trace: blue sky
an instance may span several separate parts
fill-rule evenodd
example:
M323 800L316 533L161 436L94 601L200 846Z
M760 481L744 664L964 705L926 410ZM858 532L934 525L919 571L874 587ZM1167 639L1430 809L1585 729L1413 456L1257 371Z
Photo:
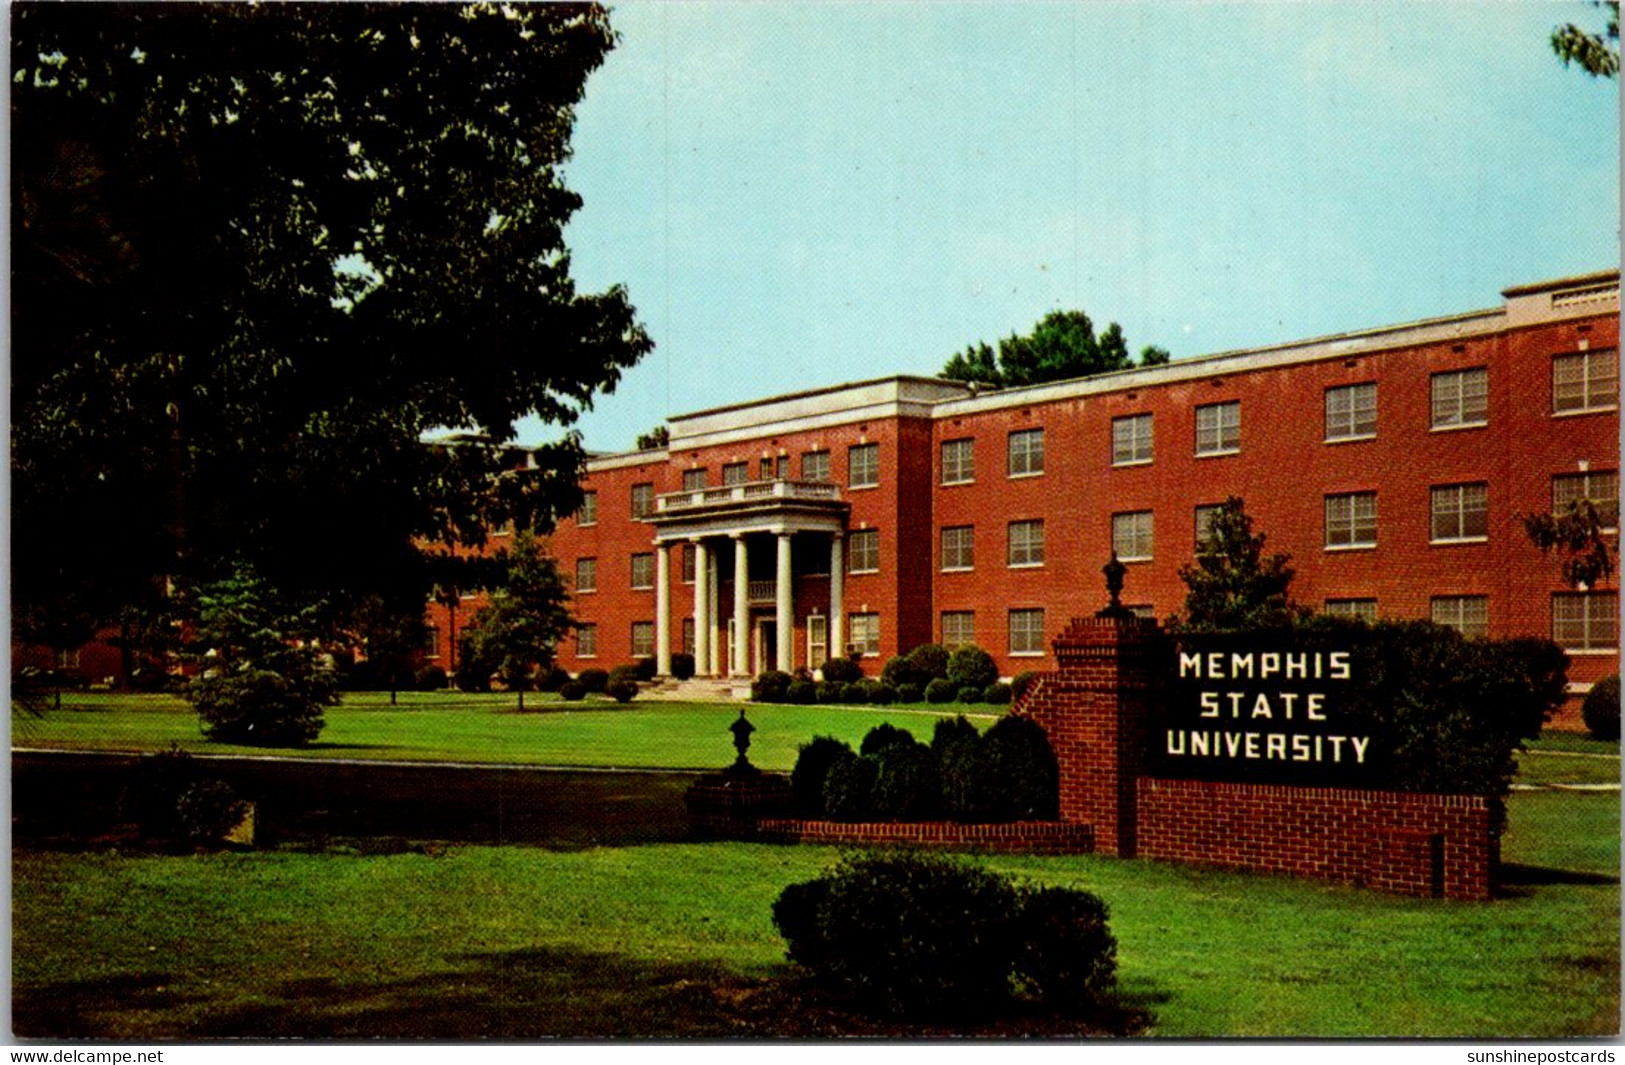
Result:
M1561 21L1601 24L1584 3L1483 3L1105 3L619 4L611 15L622 42L588 83L565 180L586 202L566 232L581 289L624 284L658 347L580 422L589 449L619 451L670 414L892 373L931 374L966 344L1026 331L1049 310L1071 307L1122 325L1132 349L1159 343L1179 358L1497 305L1501 287L1617 265L1619 258L1619 87L1560 65L1545 40ZM520 438L539 441L558 430L530 424Z

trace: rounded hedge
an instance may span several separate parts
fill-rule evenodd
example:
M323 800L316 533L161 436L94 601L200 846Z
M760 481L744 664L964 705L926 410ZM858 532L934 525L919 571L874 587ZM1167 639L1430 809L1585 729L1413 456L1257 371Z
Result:
M958 690L956 698L962 704L976 704L981 702L984 689L969 685L965 685Z
M801 745L790 779L791 796L793 807L798 815L810 819L818 819L825 816L824 793L825 783L830 767L838 760L856 756L848 743L828 736L817 736L808 743Z
M628 703L638 694L639 688L635 681L620 679L609 681L605 693L620 703Z
M948 650L939 644L922 644L912 649L906 656L906 660L916 676L917 682L923 685L936 678L946 676L950 656Z
M786 691L786 701L792 704L801 705L813 704L817 698L817 686L815 682L803 679L795 679L789 685Z
M845 702L845 691L848 686L845 682L824 680L816 683L816 701L821 704L839 704Z
M949 656L946 673L947 678L955 684L956 688L973 687L979 692L999 679L998 668L991 655L979 647L968 645L957 649Z
M1002 682L995 682L985 689L981 697L983 702L992 705L1008 705L1012 700L1012 685Z
M843 686L842 693L842 701L847 704L854 705L861 705L869 702L868 692L865 687L865 681L861 678L859 681L848 683Z
M907 704L923 702L924 697L924 686L911 682L906 682L897 686L897 702Z
M628 683L632 684L635 688L640 678L638 665L633 664L615 666L609 673L603 690L607 695L611 686Z
M858 663L848 658L832 658L826 661L822 669L822 680L830 682L839 682L850 683L863 678L863 670Z
M443 668L437 665L429 665L417 671L413 679L415 689L421 691L438 691L446 688L448 683L447 673Z
M824 781L823 803L827 818L837 821L856 822L870 820L873 807L873 792L878 773L878 765L875 759L847 754L835 757L828 769Z
M195 783L185 789L176 800L176 821L184 837L191 842L208 845L218 844L239 824L248 809L248 804L240 799L232 787L222 780L212 779Z
M557 665L553 665L540 672L536 680L536 689L541 692L556 692L571 679L569 673Z
M900 744L912 745L916 742L912 734L906 730L885 722L870 729L860 744L859 753L865 755L873 754L887 747Z
M1620 713L1620 679L1618 675L1610 675L1595 683L1585 697L1582 706L1582 717L1591 735L1598 740L1617 741L1621 736Z
M777 670L770 670L762 673L753 681L751 689L751 698L753 702L774 703L785 703L792 677L788 673Z
M882 747L872 755L878 764L878 772L872 794L872 816L877 820L900 821L919 821L936 819L941 813L941 786L936 757L928 747L909 739Z
M952 702L957 694L957 686L951 681L945 678L936 678L926 685L924 692L926 701L933 704L941 704Z
M1116 983L1116 942L1109 929L1107 907L1103 901L1090 893L1053 887L1041 887L1022 890L1011 937L1018 943L1017 976L1026 981L1041 1000L1070 1015L1091 1012L1100 1005Z
M581 701L588 695L588 688L577 678L560 686L559 693L564 700L571 701Z
M586 692L596 694L603 693L608 685L609 675L607 671L597 668L589 668L581 671L576 677L576 681L583 686Z
M673 677L679 680L691 679L695 674L695 660L693 655L685 652L679 652L671 655L671 673Z

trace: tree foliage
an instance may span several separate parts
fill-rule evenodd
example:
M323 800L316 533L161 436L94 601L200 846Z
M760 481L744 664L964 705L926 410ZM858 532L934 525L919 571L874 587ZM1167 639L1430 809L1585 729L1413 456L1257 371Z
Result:
M1610 578L1615 571L1615 547L1605 530L1618 522L1617 504L1606 511L1588 498L1571 501L1558 512L1520 515L1529 539L1544 553L1557 555L1563 579L1573 587L1592 587Z
M543 553L530 533L516 533L511 549L502 556L507 570L488 605L477 613L468 632L468 660L488 662L518 694L519 708L523 709L523 694L537 668L544 669L553 664L556 646L576 625L568 610L569 593L553 559Z
M635 443L636 449L641 451L648 450L657 450L668 446L670 437L669 428L660 424L647 433L637 435Z
M1617 78L1620 68L1619 39L1619 0L1593 0L1593 5L1605 13L1606 21L1602 32L1588 31L1570 22L1554 29L1550 39L1551 47L1565 65L1576 64L1592 77Z
M1197 549L1195 564L1180 567L1179 574L1189 589L1183 614L1170 618L1170 628L1183 631L1208 632L1281 628L1303 613L1290 602L1288 592L1294 574L1288 553L1264 554L1267 536L1253 533L1252 522L1240 498L1232 496L1219 506Z
M377 682L386 686L390 693L391 705L395 705L397 690L412 683L418 658L423 649L430 630L425 620L422 599L393 600L375 593L362 599L353 612L352 637L359 646Z
M19 5L12 11L12 445L14 599L25 604L93 589L102 614L139 596L159 578L199 573L212 558L243 557L278 588L333 598L417 582L426 593L417 541L476 543L503 523L540 528L576 507L583 450L571 432L536 450L520 476L506 447L527 412L566 427L651 347L623 290L578 293L562 233L580 199L561 183L575 104L614 41L605 11L596 5L378 4L158 4ZM434 428L466 430L454 444L424 446Z
M939 375L947 379L991 384L1000 387L1015 387L1094 375L1133 367L1121 326L1112 322L1097 336L1090 316L1081 311L1052 311L1037 323L1029 335L1012 335L1000 341L997 353L984 341L972 345L949 360ZM1150 345L1142 350L1139 365L1159 365L1168 361L1167 351Z

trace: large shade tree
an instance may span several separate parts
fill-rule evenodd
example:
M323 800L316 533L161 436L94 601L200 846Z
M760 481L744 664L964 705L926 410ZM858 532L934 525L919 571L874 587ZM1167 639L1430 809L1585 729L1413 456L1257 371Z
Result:
M343 603L375 589L430 584L421 544L478 544L489 527L542 528L576 506L583 449L568 425L652 346L623 290L577 292L562 229L581 201L562 182L575 104L615 40L599 5L335 4L18 4L12 7L12 591L17 604L83 603L91 588L105 617L167 578L198 579L239 558L279 589ZM513 473L515 420L533 411L560 429ZM425 446L434 429L462 430L455 444Z

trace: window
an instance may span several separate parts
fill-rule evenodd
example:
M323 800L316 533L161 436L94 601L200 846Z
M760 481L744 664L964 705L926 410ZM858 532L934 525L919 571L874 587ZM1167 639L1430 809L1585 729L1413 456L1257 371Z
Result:
M808 661L812 668L820 668L828 659L828 619L824 616L815 614L807 617L806 621L808 645Z
M941 483L945 485L971 483L974 479L974 439L962 439L943 442L941 446Z
M773 478L780 480L788 480L790 477L790 461L788 455L778 455L774 461L774 467Z
M1145 561L1152 559L1153 547L1153 515L1151 511L1140 511L1112 515L1112 548L1120 561Z
M682 633L681 637L682 647L682 653L692 656L695 652L695 622L693 617L682 618Z
M582 502L577 512L577 524L583 527L594 526L597 520L598 500L597 491L586 491L583 495Z
M852 446L849 450L849 488L872 487L879 485L879 444L872 443Z
M878 656L880 647L880 617L878 613L854 613L849 616L850 643L853 649L868 657Z
M1329 388L1325 394L1325 440L1334 441L1375 438L1377 431L1377 385L1373 382Z
M1149 463L1153 457L1153 415L1148 413L1115 418L1112 422L1113 446L1112 464L1116 466Z
M1012 656L1025 656L1042 655L1044 651L1044 609L1011 609L1008 616L1008 630L1009 652Z
M596 558L581 558L576 561L575 568L575 592L580 593L592 592L596 590Z
M941 642L943 647L950 649L975 643L974 611L946 611L941 614Z
M1590 471L1554 476L1552 484L1552 504L1554 513L1561 513L1571 505L1582 500L1589 500L1596 508L1605 527L1611 531L1617 529L1619 510L1619 490L1618 471Z
M1431 619L1436 623L1454 628L1466 636L1483 637L1488 634L1487 615L1487 596L1471 595L1467 596L1436 596L1431 599Z
M870 573L879 571L880 554L878 529L851 531L847 539L848 547L848 573Z
M803 453L801 461L801 480L811 482L830 482L830 455L826 450Z
M655 582L655 559L653 553L638 553L631 556L630 575L631 573L630 587L635 590L653 589Z
M696 578L696 545L689 543L684 543L681 549L681 579L683 583L693 584Z
M1013 477L1039 475L1044 472L1045 451L1044 432L1042 428L1010 432L1008 443L1008 475Z
M441 634L439 629L431 627L426 632L424 651L426 657L438 659L441 655L440 646L440 638Z
M1618 402L1619 374L1617 350L1586 351L1556 356L1553 360L1552 410L1557 413L1615 409Z
M1239 400L1196 407L1196 455L1219 455L1237 452L1240 448L1240 405Z
M748 463L744 462L723 464L722 471L722 486L735 486L743 484L748 480Z
M683 490L690 492L702 490L707 486L707 470L703 468L684 470L683 475Z
M1340 494L1325 496L1325 546L1330 549L1375 547L1377 534L1377 497L1375 492Z
M1487 484L1478 483L1431 488L1431 542L1481 541L1487 538Z
M942 560L941 567L943 571L970 570L974 565L974 526L969 526L943 527L941 535Z
M758 466L758 478L765 481L774 479L776 475L776 464L774 458L770 456L760 458Z
M631 624L631 646L630 655L634 658L648 658L654 656L655 628L653 621L638 621Z
M1213 523L1222 509L1222 504L1212 504L1210 505L1198 505L1195 509L1195 537L1194 542L1198 552L1211 536Z
M1042 520L1009 522L1007 562L1010 567L1042 566L1045 560L1044 524Z
M1552 640L1567 651L1600 651L1612 653L1618 650L1618 595L1614 592L1593 592L1589 593L1554 593L1552 597Z
M654 488L653 484L636 484L631 487L631 514L634 519L646 518L654 512L655 507Z
M1324 613L1330 616L1358 618L1369 623L1377 620L1377 600L1373 598L1347 598L1345 599L1326 599Z
M576 629L576 653L578 657L585 658L595 657L597 653L597 623L583 623Z
M1435 374L1431 377L1431 394L1432 428L1438 429L1487 425L1488 399L1487 368L1478 367Z

